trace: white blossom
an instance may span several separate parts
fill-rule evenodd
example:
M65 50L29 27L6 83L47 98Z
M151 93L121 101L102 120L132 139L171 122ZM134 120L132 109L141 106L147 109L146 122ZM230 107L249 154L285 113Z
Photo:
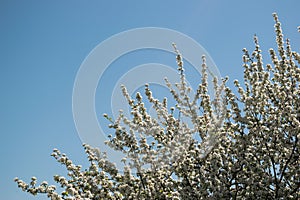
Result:
M37 185L37 177L32 177L28 184L18 178L13 179L21 189L34 195L45 192L50 199L54 200L139 199L300 199L300 140L300 68L300 54L293 50L289 40L285 40L277 14L274 14L277 50L269 49L271 63L264 64L262 52L259 45L258 36L254 35L254 49L251 53L244 47L242 56L244 72L244 81L234 80L236 91L226 86L228 78L224 78L219 85L217 79L213 79L215 94L213 99L208 93L208 83L209 67L206 63L205 55L202 59L202 79L194 95L188 84L184 73L183 58L175 44L173 44L180 78L180 82L172 85L166 77L166 84L177 105L171 105L166 98L161 101L155 98L148 84L145 84L145 100L139 92L134 99L128 93L126 87L122 85L122 91L131 109L131 116L125 116L121 110L118 119L113 120L106 114L102 115L111 123L109 127L113 129L115 133L109 136L107 143L111 148L124 154L122 161L125 165L122 171L118 170L114 164L108 160L105 153L91 147L87 143L83 145L90 164L88 169L82 171L82 166L74 164L66 155L55 149L51 155L68 170L67 177L55 174L54 181L64 189L59 194L54 185L50 185L45 181ZM150 115L145 107L145 101L149 102L156 112L157 118ZM189 119L189 124L183 119Z

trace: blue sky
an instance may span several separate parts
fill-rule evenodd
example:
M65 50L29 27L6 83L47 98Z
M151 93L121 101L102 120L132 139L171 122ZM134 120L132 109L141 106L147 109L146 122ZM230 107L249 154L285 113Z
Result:
M54 174L65 174L64 169L50 155L53 148L57 148L66 153L78 164L85 164L85 155L81 145L81 141L76 131L72 113L72 94L74 81L81 64L89 53L101 42L113 35L133 28L148 27L159 27L172 29L183 33L194 39L207 50L217 65L222 76L228 75L231 81L237 78L241 80L243 71L241 64L242 48L253 49L253 35L257 34L264 53L271 47L275 48L272 12L277 12L282 23L285 36L290 38L295 50L299 51L300 37L296 27L300 25L300 18L299 14L300 2L296 0L286 1L240 1L204 0L183 2L179 1L108 1L69 1L31 1L0 0L0 7L0 82L1 100L0 131L2 143L0 153L2 160L0 168L0 183L1 199L47 199L42 196L34 197L20 191L12 179L17 176L24 180L29 181L31 176L36 176L40 181L47 180L51 183ZM97 112L105 111L105 106L97 104ZM151 60L137 56L133 57L141 62ZM97 93L98 99L106 95ZM118 69L112 69L112 73L117 73ZM142 56L148 56L146 51Z

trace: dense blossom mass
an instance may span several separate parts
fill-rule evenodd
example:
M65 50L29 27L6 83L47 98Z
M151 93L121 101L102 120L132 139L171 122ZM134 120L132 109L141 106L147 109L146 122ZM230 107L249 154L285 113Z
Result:
M123 162L125 167L121 171L111 162L107 159L106 154L86 144L83 145L90 164L89 168L84 171L80 165L75 165L67 156L55 148L51 155L68 170L67 178L59 175L54 175L54 181L63 188L58 192L56 186L43 182L37 185L37 179L33 176L29 184L17 178L15 180L21 189L34 195L44 193L53 200L141 199L300 199L300 164L299 160L300 138L300 54L293 51L289 40L284 38L277 15L273 14L275 21L275 28L277 48L269 50L272 63L264 64L257 36L254 37L255 48L252 53L243 48L244 81L234 81L237 90L226 87L227 78L221 80L213 79L214 87L214 93L213 97L208 93L209 69L203 55L202 72L202 78L198 88L195 92L190 88L185 78L182 56L174 44L180 80L178 84L172 85L166 78L166 83L176 103L173 107L169 106L167 99L159 100L154 97L149 85L145 85L145 100L139 92L133 99L123 85L122 91L131 109L131 116L125 116L121 110L118 119L113 120L104 114L107 119L111 121L110 128L114 129L114 134L109 136L107 143L111 148L124 154ZM151 116L145 106L145 102L150 103L156 112L156 116Z

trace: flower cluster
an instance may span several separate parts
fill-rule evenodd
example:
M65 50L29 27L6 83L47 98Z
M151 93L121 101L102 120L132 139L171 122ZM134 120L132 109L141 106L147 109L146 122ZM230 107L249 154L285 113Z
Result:
M284 39L278 16L274 13L277 50L270 49L271 64L264 64L262 53L257 36L254 36L254 49L251 53L247 49L243 49L244 77L242 84L238 80L234 81L236 92L225 85L229 78L221 80L213 79L214 91L214 99L208 94L209 67L206 63L205 56L202 57L202 79L197 89L194 93L186 81L183 64L183 57L173 43L180 78L180 82L173 85L166 79L166 84L176 103L172 107L166 98L159 100L154 97L149 85L145 84L145 100L140 92L132 99L124 85L121 90L131 109L131 116L125 116L121 110L117 119L113 120L106 114L103 115L112 123L108 126L115 132L106 143L109 147L124 154L124 171L119 171L114 164L109 161L104 153L85 144L84 147L90 163L90 167L84 171L80 165L75 165L67 156L54 149L52 156L68 170L68 178L56 174L53 179L64 189L59 194L54 186L43 181L39 186L34 176L29 184L17 178L15 180L21 189L35 195L39 193L44 193L53 200L63 199L67 200L130 199L300 199L300 141L300 67L300 54L293 51L289 39ZM151 104L152 108L156 111L156 116L150 115L145 105L146 101Z

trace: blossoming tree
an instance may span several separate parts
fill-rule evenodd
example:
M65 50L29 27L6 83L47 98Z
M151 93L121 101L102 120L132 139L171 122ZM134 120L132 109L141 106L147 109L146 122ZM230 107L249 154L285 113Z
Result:
M243 49L244 79L241 86L239 81L235 80L236 92L226 86L227 77L220 82L214 78L214 99L208 94L208 67L203 56L202 73L202 79L197 91L193 92L185 79L182 57L174 44L180 79L180 83L173 85L166 79L166 83L177 104L170 108L166 99L160 101L154 97L148 85L144 86L146 101L139 92L133 100L123 86L123 93L131 109L131 116L126 116L120 111L119 117L113 121L105 113L104 117L111 121L110 127L114 130L115 134L109 136L108 145L115 150L123 153L124 170L119 171L113 163L109 161L104 153L86 144L83 145L90 164L89 168L83 171L81 165L75 165L67 156L55 148L51 155L68 170L68 178L55 174L54 179L63 189L59 193L55 186L44 182L38 185L34 176L29 184L17 178L15 180L21 189L34 195L44 193L53 200L90 199L94 200L101 199L300 199L300 166L299 157L300 151L300 90L299 86L300 76L300 54L293 51L289 40L284 40L280 23L276 14L272 14L275 20L275 26L277 50L269 49L272 63L264 65L258 39L255 35L254 39L255 47L253 52L249 53L247 49ZM155 111L157 116L151 116L144 105L145 101L150 102Z

